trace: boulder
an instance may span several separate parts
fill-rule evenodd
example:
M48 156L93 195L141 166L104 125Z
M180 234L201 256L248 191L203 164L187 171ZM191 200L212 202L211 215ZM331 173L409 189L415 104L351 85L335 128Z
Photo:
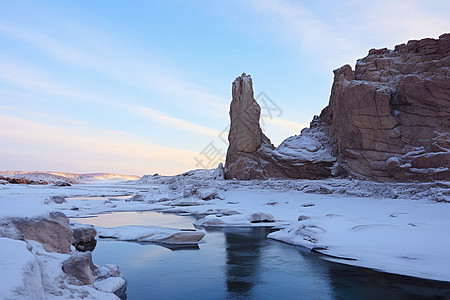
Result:
M268 213L261 212L257 212L252 214L249 217L250 222L252 223L271 222L275 222L274 216Z
M63 196L50 196L49 198L50 202L53 202L57 204L61 204L67 202Z
M213 179L216 180L223 180L225 178L224 171L223 163L220 163L216 169L214 170L213 175Z
M97 234L97 232L93 226L89 225L85 225L77 224L77 226L72 227L73 231L73 235L74 241L72 245L78 250L81 251L92 251L95 249L97 242L95 238Z
M10 220L25 240L33 240L41 243L46 251L50 252L69 253L71 245L73 242L73 232L69 225L69 220L62 212L53 212L49 214L48 218L40 217L42 218L15 218Z
M144 196L140 194L135 194L137 195L134 195L129 199L126 200L126 202L144 202Z
M95 283L94 273L98 268L93 264L92 259L92 252L83 252L81 253L73 253L70 258L63 262L62 268L65 273L72 276L78 280L82 285L90 285Z
M68 182L64 181L56 181L54 184L54 186L61 187L65 187L70 186L72 185Z

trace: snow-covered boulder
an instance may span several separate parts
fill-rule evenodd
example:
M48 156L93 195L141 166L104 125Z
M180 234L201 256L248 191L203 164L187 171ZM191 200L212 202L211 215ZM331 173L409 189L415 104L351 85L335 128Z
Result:
M215 198L218 194L217 190L214 188L200 188L197 190L197 194L200 199L206 200L210 200Z
M220 163L218 167L214 170L213 177L214 180L223 180L225 179L223 163Z
M175 200L170 203L171 206L196 206L203 205L207 203L207 201L196 198L190 197L191 198L186 198Z
M124 286L126 285L126 281L121 277L111 277L101 280L95 281L94 286L96 289L107 293L115 293L119 290Z
M206 227L242 227L265 226L265 222L273 223L275 220L273 216L266 213L258 212L248 215L242 215L242 214L223 216L222 214L210 215L206 216L202 219L198 220L194 223L195 226Z
M97 227L98 237L103 238L112 238L125 241L154 242L168 244L196 244L206 235L203 232L194 230L183 230L153 226L120 226L122 227L107 228Z
M257 212L252 214L249 217L249 221L252 223L271 222L275 222L274 216L268 213L261 212Z
M54 195L49 197L49 202L52 202L57 204L61 204L67 202L63 196L58 195Z

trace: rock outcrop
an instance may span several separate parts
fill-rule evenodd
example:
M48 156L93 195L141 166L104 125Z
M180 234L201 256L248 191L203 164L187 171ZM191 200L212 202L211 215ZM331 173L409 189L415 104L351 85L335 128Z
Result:
M331 153L331 149L324 131L324 124L319 120L314 120L311 124L311 128L304 129L301 135L288 138L276 149L263 133L259 125L260 108L253 95L252 78L244 73L233 82L232 89L233 98L231 103L230 112L231 124L229 134L229 147L227 152L225 168L225 178L230 179L234 178L243 180L256 179L265 179L274 177L289 178L308 178L319 179L331 176L334 163L336 159Z
M339 157L342 170L344 174L383 181L390 180L431 180L450 179L450 34L446 34L437 39L425 39L396 46L394 50L382 49L369 51L369 55L358 61L354 71L347 65L334 71L335 75L329 106L322 111L320 118L329 124L327 131L334 147L335 155Z
M77 224L72 226L73 233L73 237L74 241L72 245L79 251L92 251L95 249L97 242L96 238L97 232L95 228L91 225L87 225Z
M445 34L436 39L415 40L396 46L394 50L382 49L372 49L366 58L358 60L354 72L348 64L336 70L329 104L311 123L310 128L304 129L300 135L288 138L279 147L274 148L262 133L258 123L260 109L253 97L251 78L244 74L233 82L233 98L230 111L231 124L225 172L226 179L263 179L273 177L296 178L324 178L334 176L349 176L380 181L407 181L450 180L450 34Z
M73 232L69 224L69 220L63 213L57 212L51 212L48 218L18 218L10 219L13 225L21 236L21 240L33 240L41 243L46 251L50 252L67 253L71 251L70 247L73 242Z
M96 272L97 268L92 261L92 252L84 252L82 253L74 253L70 258L63 262L62 268L65 273L70 275L79 280L81 284L85 285L89 285L95 283L94 273Z

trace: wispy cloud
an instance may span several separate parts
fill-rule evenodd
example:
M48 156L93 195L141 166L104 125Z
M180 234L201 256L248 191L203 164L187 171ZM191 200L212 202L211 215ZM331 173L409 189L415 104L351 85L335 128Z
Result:
M216 130L191 122L178 118L173 117L151 108L137 105L131 105L115 98L86 92L81 92L63 82L50 78L50 76L44 72L34 68L15 63L10 63L2 62L0 57L0 79L13 84L19 87L28 89L34 92L43 93L71 99L78 101L83 101L86 103L91 103L93 102L115 107L139 117L151 120L177 129L184 132L191 132L203 135L216 137L221 132ZM8 92L2 88L0 95L4 92ZM8 98L3 100L10 102ZM26 98L26 95L21 96Z
M450 8L450 3L446 1L431 1L411 0L392 1L384 0L368 2L358 1L325 2L314 5L304 2L284 0L277 1L263 0L250 1L251 7L248 12L261 16L256 20L262 20L259 26L272 33L275 39L281 39L301 55L308 51L310 57L314 57L317 63L322 65L328 69L339 67L346 63L354 64L355 60L367 54L368 50L374 47L391 47L411 39L418 39L426 37L436 37L450 30L450 18L438 14L435 12L448 12Z
M199 134L206 135L212 137L217 137L220 133L220 131L212 129L190 122L177 118L172 117L147 107L137 106L132 107L128 108L135 114L143 116L164 124L175 128L179 130L193 132Z
M261 20L266 20L264 24L268 30L274 34L277 39L281 38L289 45L293 46L300 53L308 52L313 53L319 63L323 64L328 68L332 65L336 64L336 61L344 61L352 59L362 51L366 51L361 45L344 34L343 28L337 28L331 24L327 23L320 15L309 9L304 3L285 1L256 0L251 1L253 12L262 15Z
M65 43L29 28L19 28L9 24L0 23L0 33L24 41L44 51L55 58L74 66L86 68L99 73L119 83L148 92L156 93L167 102L168 98L189 110L195 107L195 112L222 117L226 112L228 100L206 89L178 76L182 72L164 58L156 56L125 46L121 43L96 32L94 40L91 36L84 36L85 30L72 29L73 39Z
M159 146L125 133L117 133L101 130L88 125L81 127L64 126L64 122L59 126L53 126L41 122L0 114L0 138L3 142L2 152L24 151L36 160L54 161L54 163L46 169L63 169L70 170L74 166L73 161L81 162L77 169L81 171L95 171L102 170L110 172L122 172L146 174L154 172L175 174L194 168L192 158L196 152L173 148ZM3 168L9 168L21 164L12 157L8 162L4 162Z
M36 92L48 94L76 100L78 101L97 102L103 101L104 104L110 102L103 96L94 96L89 93L83 93L75 89L66 83L52 78L46 72L34 67L20 63L14 62L10 59L0 57L0 79L20 88L28 89Z
M422 1L415 0L401 1L392 1L384 0L370 2L360 8L357 15L364 21L364 25L367 31L380 37L391 47L395 45L411 39L419 39L427 37L432 37L436 38L440 35L450 30L450 18L447 17L450 10L450 3L447 1L438 1L434 0ZM445 16L439 15L444 12Z

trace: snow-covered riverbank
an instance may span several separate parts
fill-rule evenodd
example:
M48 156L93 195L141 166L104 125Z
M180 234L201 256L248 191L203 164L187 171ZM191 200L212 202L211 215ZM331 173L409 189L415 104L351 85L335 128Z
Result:
M112 211L134 211L153 210L190 215L206 215L204 219L197 220L196 225L225 227L230 226L274 226L279 230L270 234L269 238L303 246L325 254L324 258L348 264L371 268L392 273L450 282L450 241L447 230L450 226L450 213L449 192L450 186L448 182L413 184L384 184L353 180L334 180L318 181L302 180L228 181L223 180L219 171L209 170L198 170L175 176L147 176L137 181L118 183L79 184L66 187L19 185L8 184L0 185L0 202L3 208L0 214L3 223L10 217L28 217L41 216L56 210L64 213L69 217L81 217ZM11 242L7 240L1 253L2 266L9 265L17 271L22 270L22 278L28 276L25 269L7 257ZM122 239L134 240L133 232L123 232L124 228L119 231L107 229ZM60 286L64 291L59 296L43 292L47 298L67 297L71 286ZM134 233L152 237L151 228L141 228ZM2 291L14 288L13 281L1 286ZM75 289L94 289L99 292L94 286L79 286Z

